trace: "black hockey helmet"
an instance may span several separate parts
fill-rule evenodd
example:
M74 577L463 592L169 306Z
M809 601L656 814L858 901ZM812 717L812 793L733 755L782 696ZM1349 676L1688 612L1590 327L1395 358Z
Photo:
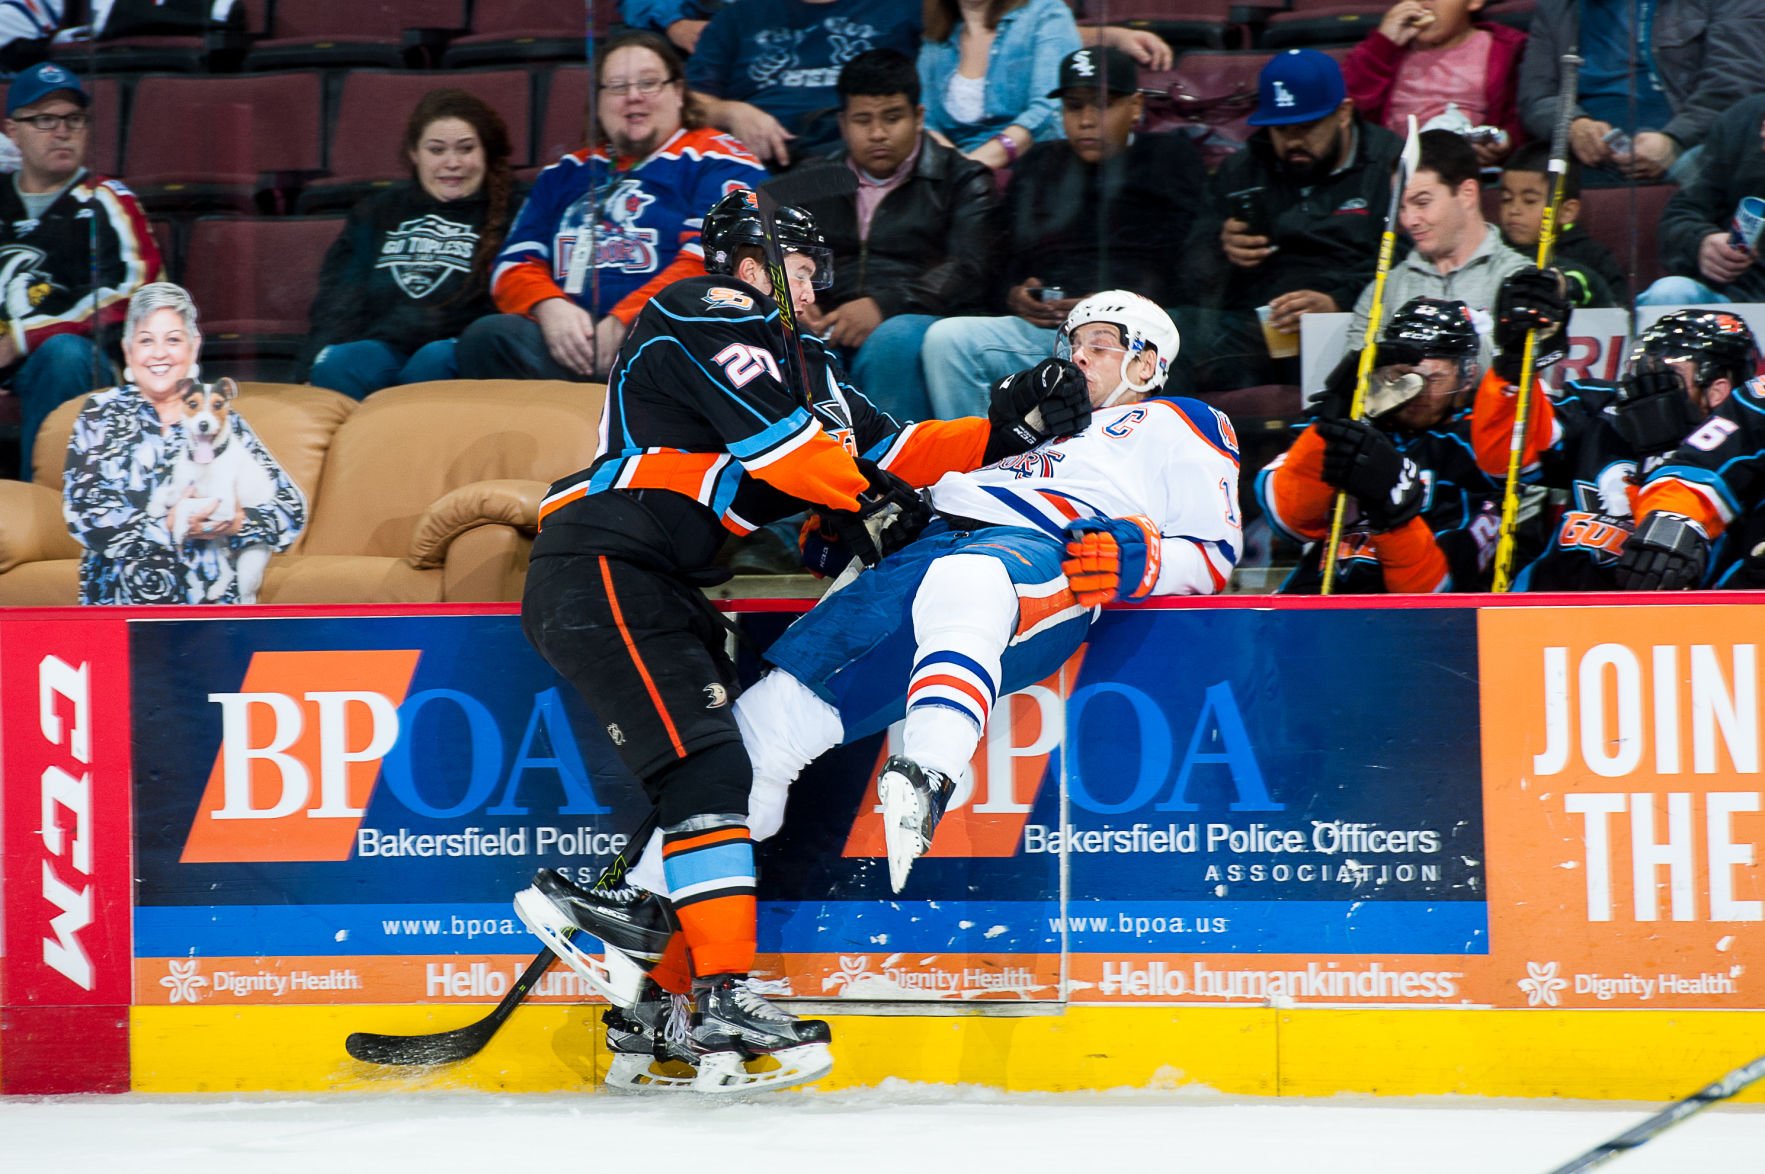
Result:
M1695 364L1693 377L1701 394L1718 378L1726 375L1737 388L1756 375L1760 355L1754 337L1744 320L1735 314L1721 311L1685 309L1664 315L1642 333L1629 358L1633 367L1643 355L1651 355L1667 362L1689 360Z
M1380 374L1386 367L1414 364L1428 358L1456 360L1460 376L1453 393L1463 390L1472 378L1481 341L1470 308L1460 300L1419 297L1409 300L1394 313L1383 330L1375 360L1375 377L1369 387L1366 404L1367 415L1376 418L1396 409L1419 395L1427 383L1420 374L1391 375Z
M1417 296L1397 310L1384 329L1382 343L1407 342L1419 349L1423 357L1463 359L1477 355L1481 343L1470 309L1463 301Z
M745 246L763 248L765 240L764 224L754 191L745 188L732 191L721 198L705 216L701 231L701 240L707 272L714 274L734 274L736 249ZM831 250L810 213L801 207L780 205L774 217L781 254L801 253L814 261L816 268L811 285L817 290L829 288L832 282L833 260Z

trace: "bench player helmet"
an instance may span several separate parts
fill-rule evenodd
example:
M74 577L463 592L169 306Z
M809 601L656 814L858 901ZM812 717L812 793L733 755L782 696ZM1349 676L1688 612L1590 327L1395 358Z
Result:
M1726 376L1736 388L1752 379L1757 372L1759 353L1754 337L1744 320L1735 314L1721 311L1686 309L1664 315L1642 333L1630 356L1632 366L1646 354L1668 362L1687 360L1694 363L1694 379L1700 394L1717 379Z
M1074 306L1060 330L1056 342L1056 357L1071 360L1072 336L1079 327L1093 323L1104 323L1117 328L1127 353L1123 365L1122 380L1100 406L1111 407L1127 390L1149 395L1161 388L1168 378L1170 366L1180 348L1180 335L1172 319L1160 306L1141 295L1123 290L1111 290L1091 295ZM1143 383L1128 378L1128 363L1149 349L1153 351L1153 370Z
M755 193L748 189L736 189L723 196L705 216L700 233L707 273L734 275L736 249L747 246L763 250L767 236ZM818 290L830 288L833 275L833 255L813 216L802 207L782 205L777 209L774 220L781 255L802 254L816 263L811 285Z
M1405 362L1407 355L1456 361L1460 372L1459 391L1472 380L1481 342L1470 307L1460 300L1417 296L1400 307L1385 326L1380 343L1380 353L1375 356L1376 372L1367 394L1366 414L1376 418L1403 405L1422 391L1427 382L1413 372L1382 379L1377 373L1381 366ZM1395 351L1399 357L1387 355Z

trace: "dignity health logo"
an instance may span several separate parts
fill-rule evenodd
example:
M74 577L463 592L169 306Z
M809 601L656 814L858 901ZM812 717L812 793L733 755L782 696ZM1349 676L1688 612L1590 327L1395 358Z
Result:
M159 979L159 985L169 989L169 1003L187 1002L194 1005L201 997L201 992L208 984L207 979L200 974L198 962L193 959L186 962L173 961L169 962L169 974Z
M1559 1005L1558 993L1568 988L1569 983L1558 975L1558 962L1552 961L1547 963L1527 962L1528 976L1518 980L1516 985L1526 994L1528 1006L1544 1005L1554 1007Z

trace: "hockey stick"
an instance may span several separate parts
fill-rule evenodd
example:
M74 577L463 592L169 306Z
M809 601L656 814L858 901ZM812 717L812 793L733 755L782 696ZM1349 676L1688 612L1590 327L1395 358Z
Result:
M1378 332L1382 323L1386 282L1393 260L1398 219L1403 193L1418 164L1420 148L1416 119L1411 115L1399 166L1394 173L1387 217L1378 255L1372 296L1349 412L1350 420L1361 420L1376 353ZM1330 595L1334 585L1337 557L1345 521L1347 493L1339 489L1335 494L1327 545L1324 551L1323 574L1320 595Z
M436 1033L405 1035L359 1032L349 1034L344 1043L346 1052L355 1060L382 1065L435 1065L465 1060L481 1051L558 957L548 947L539 952L489 1014L465 1026ZM622 883L634 860L639 857L658 824L658 811L652 807L627 845L604 867L593 888L606 890Z
M1629 1130L1587 1151L1569 1162L1554 1169L1549 1174L1573 1174L1605 1164L1613 1158L1640 1146L1679 1122L1719 1102L1733 1097L1765 1076L1765 1055L1730 1072L1712 1084L1668 1106Z
M1504 491L1491 591L1499 593L1509 591L1518 523L1521 466L1534 391L1537 329L1528 329L1524 342ZM1560 58L1558 119L1553 131L1549 167L1553 175L1552 196L1543 215L1536 259L1538 269L1548 268L1554 252L1560 211L1565 195L1568 166L1568 135L1575 103L1578 73L1582 60L1573 50Z
M768 182L756 190L756 204L761 218L764 238L762 248L785 342L786 382L794 395L807 407L814 402L808 384L808 373L777 230L776 213L781 205L798 205L809 200L835 198L851 194L857 187L856 177L846 167L818 167L788 174Z

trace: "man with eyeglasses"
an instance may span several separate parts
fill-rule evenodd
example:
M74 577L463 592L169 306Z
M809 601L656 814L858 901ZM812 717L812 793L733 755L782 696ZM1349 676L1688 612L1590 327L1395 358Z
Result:
M62 66L46 61L20 74L8 89L5 131L19 149L20 168L7 182L0 182L0 383L21 401L19 477L30 478L34 439L44 420L57 405L114 380L102 347L124 320L132 293L163 276L159 250L138 201L121 183L92 175L85 167L90 135L90 98L77 78Z
M1205 391L1300 382L1296 339L1304 314L1346 311L1373 275L1392 174L1403 144L1395 135L1358 117L1336 61L1318 50L1289 50L1271 59L1258 74L1258 105L1247 122L1256 129L1243 149L1222 162L1209 188L1207 206L1186 246L1187 295L1176 317L1190 343L1185 371L1189 386ZM1292 356L1274 357L1258 316L1260 308L1274 336L1293 336Z
M1402 305L1390 318L1379 342L1361 420L1346 419L1360 360L1358 351L1345 356L1328 381L1314 421L1256 478L1255 493L1275 531L1303 545L1299 563L1280 589L1282 593L1317 593L1326 556L1337 558L1336 590L1343 594L1488 590L1491 577L1511 432L1488 424L1487 401L1512 400L1526 329L1540 329L1539 368L1559 358L1568 309L1557 272L1532 270L1507 282L1496 333L1503 352L1487 375L1478 358L1482 339L1473 310L1462 301L1418 296ZM1337 494L1350 498L1341 547L1325 551ZM1526 524L1524 548L1529 557L1543 546L1539 524Z
M763 183L767 172L742 144L705 123L700 107L686 91L679 59L670 43L654 32L622 32L602 46L596 69L597 94L588 145L565 156L539 175L493 267L491 294L502 313L481 318L464 332L457 352L462 377L473 379L508 378L591 380L607 374L622 341L644 305L670 283L705 272L699 237L702 213L726 193Z

